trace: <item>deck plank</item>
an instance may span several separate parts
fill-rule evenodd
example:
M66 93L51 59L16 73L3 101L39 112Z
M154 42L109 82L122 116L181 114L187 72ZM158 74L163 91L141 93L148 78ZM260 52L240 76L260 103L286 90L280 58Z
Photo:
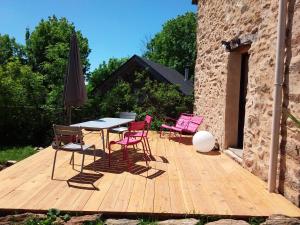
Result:
M169 140L167 136L162 138L155 132L150 132L150 140L153 156L148 169L142 158L141 150L129 152L134 165L131 172L127 171L123 161L118 158L114 157L113 166L108 168L107 155L103 153L98 132L85 135L85 141L90 144L95 143L97 149L97 159L94 165L92 154L86 156L84 171L85 179L93 178L92 183L77 183L69 187L66 181L78 176L82 155L76 154L75 158L75 170L69 165L70 153L64 152L59 152L55 172L54 180L50 179L54 152L50 147L0 172L0 210L27 210L44 211L54 207L67 211L106 212L114 212L123 215L135 213L158 214L166 213L179 214L183 216L190 214L199 214L241 216L266 216L277 213L300 217L300 209L295 206L281 195L273 193L268 193L266 183L240 166L224 154L202 154L195 152L190 142L181 143L173 139ZM118 136L112 136L112 140ZM93 170L95 164L96 171Z

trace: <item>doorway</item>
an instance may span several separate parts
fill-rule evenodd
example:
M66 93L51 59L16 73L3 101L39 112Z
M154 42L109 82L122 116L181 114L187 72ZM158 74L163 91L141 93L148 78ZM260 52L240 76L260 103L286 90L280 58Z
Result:
M238 49L230 53L228 60L227 68L228 72L227 76L226 93L225 116L225 127L224 148L229 150L239 157L242 158L243 153L242 153L244 142L244 131L246 108L245 110L246 102L248 81L249 61L250 56L248 52L249 48L243 48L242 50Z
M244 52L241 56L241 66L240 81L240 85L239 104L238 125L237 140L237 146L235 146L239 149L243 149L244 135L245 112L246 101L247 89L248 79L249 59L249 54Z

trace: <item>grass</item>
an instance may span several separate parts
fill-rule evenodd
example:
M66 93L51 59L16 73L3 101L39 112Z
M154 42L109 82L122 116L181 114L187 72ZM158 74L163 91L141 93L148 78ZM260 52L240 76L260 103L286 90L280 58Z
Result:
M9 160L12 160L19 161L32 155L36 152L33 147L29 146L24 146L26 147L0 147L0 164L3 164Z

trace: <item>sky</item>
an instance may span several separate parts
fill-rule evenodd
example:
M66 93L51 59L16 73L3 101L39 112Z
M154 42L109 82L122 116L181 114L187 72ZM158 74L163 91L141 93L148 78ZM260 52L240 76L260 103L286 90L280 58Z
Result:
M145 49L145 42L161 30L162 26L166 21L184 13L190 11L196 12L196 6L191 4L192 0L0 0L0 34L8 34L16 39L17 42L25 44L25 30L27 26L32 31L41 19L46 19L50 16L55 15L59 18L66 17L69 21L74 23L76 30L81 30L83 36L88 38L91 51L89 58L92 70L98 67L100 63L114 57L118 58L123 57L129 57L135 54L141 55Z

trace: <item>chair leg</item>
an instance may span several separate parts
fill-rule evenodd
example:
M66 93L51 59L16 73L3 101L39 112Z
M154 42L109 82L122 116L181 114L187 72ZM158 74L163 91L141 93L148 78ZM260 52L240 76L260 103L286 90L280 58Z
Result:
M96 171L96 167L95 163L96 159L96 150L95 145L92 146L93 148L94 161L93 165L95 166L93 166L94 168L93 167L94 171Z
M108 156L109 160L108 159L109 168L111 165L111 147L112 143L109 143L108 150L109 148L109 152Z
M145 146L143 142L144 141L141 141L144 155L144 159L146 162L147 167L148 166L148 162L146 153Z
M85 152L83 151L82 163L81 168L81 174L83 172L84 162L85 156Z
M72 152L72 158L73 156L72 164L72 168L74 171L74 160L75 162L74 157L74 152Z
M124 161L126 159L125 148L122 144L121 151L122 149L123 159Z
M109 130L107 128L107 132L106 143L107 148L109 144Z
M73 163L74 157L74 152L72 152L72 154L69 164Z
M52 172L51 179L53 179L55 166L56 162L56 159L58 150L56 150L55 153L53 164Z
M125 157L127 161L127 165L128 171L129 173L131 171L130 167L130 163L128 153L128 149L126 145L125 146L124 150L125 152Z
M151 148L149 142L148 137L145 138L148 146L148 151L149 149L150 156L152 156Z
M101 129L102 139L103 150L105 153L105 145L106 147L105 140L104 131L105 130Z
M145 149L146 153L149 153L148 147L146 143L145 137L142 137L142 141L144 145L145 143Z

